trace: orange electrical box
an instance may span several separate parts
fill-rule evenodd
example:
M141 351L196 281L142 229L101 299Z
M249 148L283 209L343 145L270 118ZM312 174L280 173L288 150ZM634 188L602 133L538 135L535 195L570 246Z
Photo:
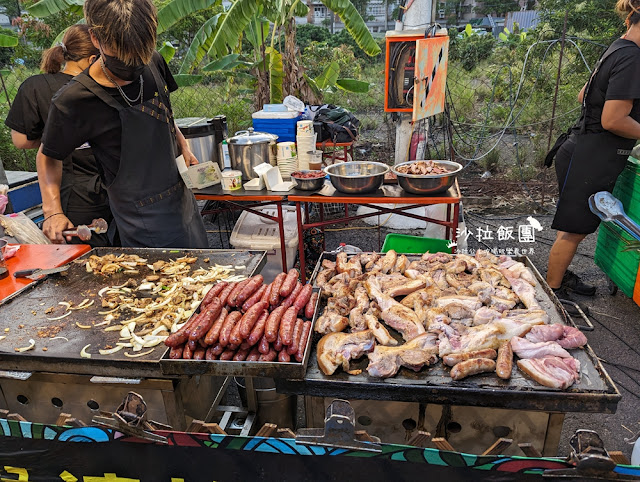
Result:
M417 35L413 32L388 32L386 38L385 73L385 112L413 112L413 98L412 94L414 85L415 71L416 41L425 38L424 33Z

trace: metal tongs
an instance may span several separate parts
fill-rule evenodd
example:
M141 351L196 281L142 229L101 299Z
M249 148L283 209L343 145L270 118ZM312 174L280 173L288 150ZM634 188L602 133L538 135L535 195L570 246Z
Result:
M592 212L604 221L613 223L622 229L637 240L640 241L640 226L625 213L624 208L621 201L616 198L610 193L606 191L602 191L590 196L589 201L589 206Z
M73 236L78 237L81 241L86 241L90 240L92 236L92 232L95 232L97 234L105 233L108 228L108 223L102 218L97 218L99 219L94 219L90 225L78 225L75 229L71 230L66 230L62 232L62 235L67 236Z

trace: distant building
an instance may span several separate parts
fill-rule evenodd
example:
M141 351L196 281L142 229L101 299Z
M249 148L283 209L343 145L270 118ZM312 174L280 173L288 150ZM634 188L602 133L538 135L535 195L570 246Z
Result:
M394 10L397 6L397 1L391 0L386 1L382 0L370 0L367 5L366 10L367 15L365 19L367 26L372 33L383 32L394 28L394 21L390 18ZM300 17L296 18L296 22L300 25L310 23L320 26L324 26L336 32L338 32L345 28L337 15L332 15L332 13L324 4L319 1L312 1L312 11L308 17Z
M506 27L512 30L512 26L514 21L520 25L521 30L527 30L536 26L538 22L538 15L536 11L532 10L526 10L528 6L530 9L533 3L526 0L519 0L520 11L508 12L506 19L481 13L479 10L489 2L476 0L462 0L458 2L439 0L437 5L435 19L442 24L451 27L463 27L468 23L476 28L480 28L491 31L497 27L503 28ZM457 21L452 22L448 22L452 14L451 10L454 5L458 13Z

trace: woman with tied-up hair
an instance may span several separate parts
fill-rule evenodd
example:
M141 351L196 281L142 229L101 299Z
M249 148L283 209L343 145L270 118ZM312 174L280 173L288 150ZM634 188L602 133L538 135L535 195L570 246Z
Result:
M88 68L99 55L99 51L91 41L88 25L73 25L66 32L60 44L45 51L42 56L41 69L44 73L30 77L21 84L5 122L11 130L13 144L20 149L39 149L52 98L58 90L68 83L72 78ZM62 175L58 189L59 193L60 213L67 218L73 225L88 224L95 218L103 218L108 222L112 221L106 189L102 183L96 162L89 146L85 144L73 150L64 159L62 165ZM106 234L94 234L89 242L94 247L112 245ZM48 225L54 219L45 217L44 226ZM82 242L77 238L72 238L71 242Z
M568 269L579 244L587 235L596 231L600 222L599 218L591 212L588 203L589 197L600 191L612 191L619 175L623 170L628 157L640 136L640 0L617 0L616 9L625 19L626 33L613 42L597 63L588 81L579 94L578 99L582 104L581 116L569 132L561 137L547 157L547 165L551 165L554 155L556 162L556 171L560 195L552 227L558 231L556 239L550 251L547 275L547 282L560 298L570 298L568 291L592 297L595 293L595 287L585 283Z
M66 85L53 100L37 160L37 164L43 195L43 210L48 217L60 210L57 189L61 160L80 145L89 142L101 171L122 246L168 248L204 248L208 246L206 232L194 196L181 179L175 158L182 153L187 165L198 164L174 121L169 95L177 86L164 60L156 51L157 10L151 0L85 0L84 12L93 45L99 50L100 56L89 68ZM50 217L51 222L43 227L44 233L54 242L64 242L62 232L72 224L64 215Z

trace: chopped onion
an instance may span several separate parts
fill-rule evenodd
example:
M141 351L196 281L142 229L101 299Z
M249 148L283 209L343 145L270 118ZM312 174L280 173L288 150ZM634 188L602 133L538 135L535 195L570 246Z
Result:
M72 311L67 311L66 313L58 317L52 318L47 318L48 321L56 321L64 318L72 314Z
M118 345L113 348L109 349L100 349L99 351L100 355L109 355L115 353L123 348L123 346L118 346Z
M78 322L75 322L76 326L82 329L90 329L93 327L90 325L83 325Z
M91 354L86 351L91 345L92 344L88 344L81 350L80 355L81 357L86 358L91 358Z
M150 350L148 350L148 351L135 354L131 354L127 352L124 353L125 356L131 358L141 357L149 354L153 352L154 350L152 349ZM135 347L134 350L135 352Z
M26 347L16 348L15 349L16 352L23 352L31 350L35 347L35 340L31 339L29 341L30 345Z
M68 342L69 341L68 338L67 338L63 336L57 336L50 339L51 340L62 339Z

